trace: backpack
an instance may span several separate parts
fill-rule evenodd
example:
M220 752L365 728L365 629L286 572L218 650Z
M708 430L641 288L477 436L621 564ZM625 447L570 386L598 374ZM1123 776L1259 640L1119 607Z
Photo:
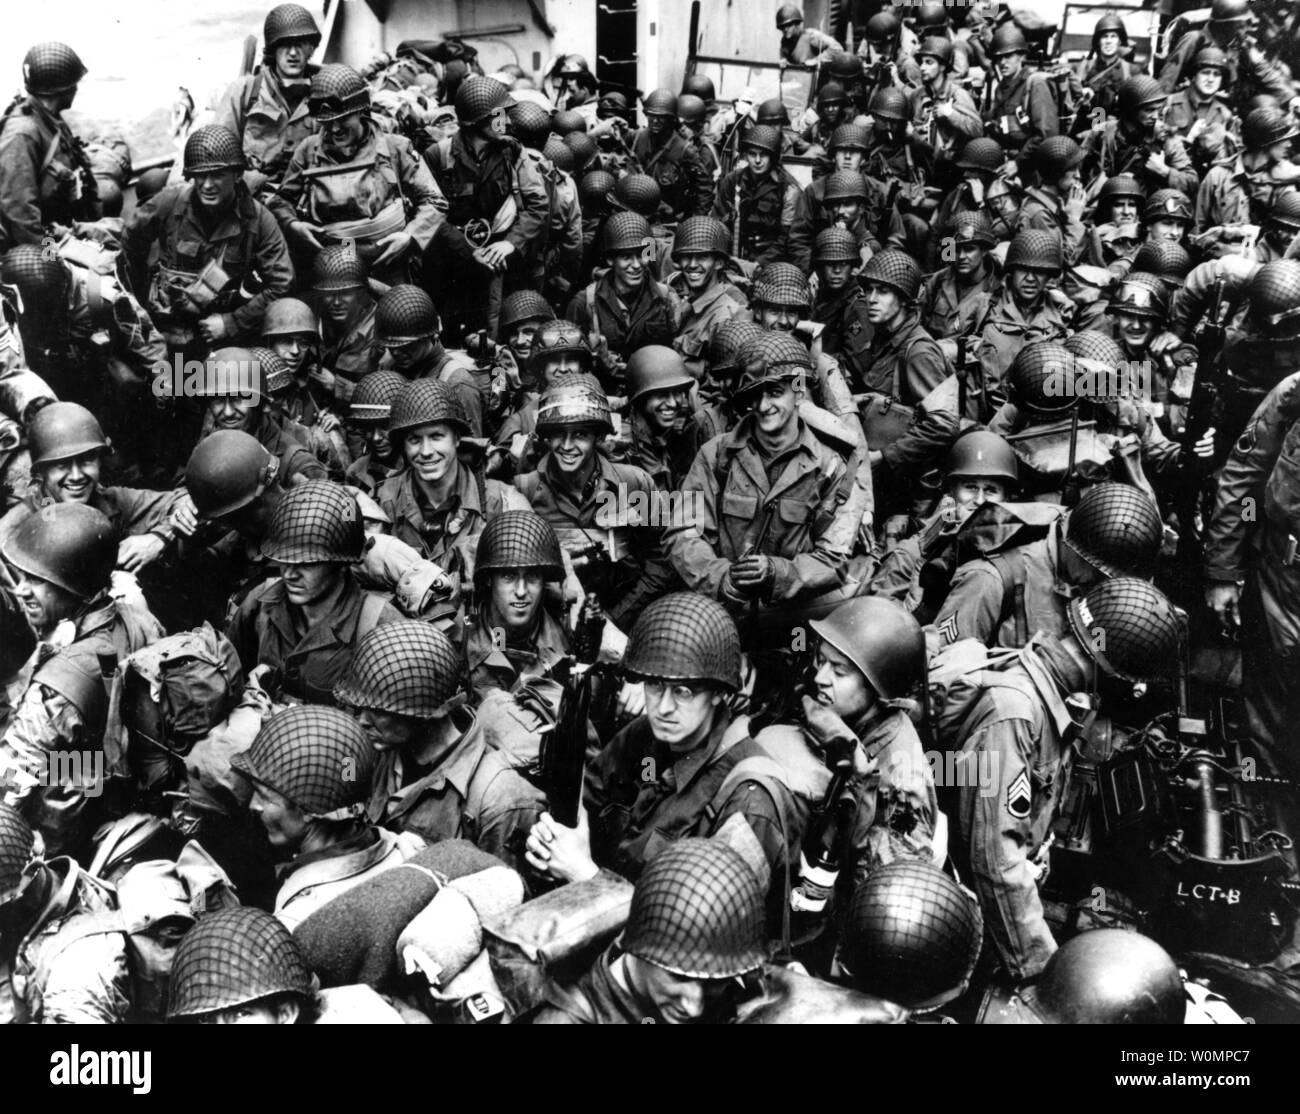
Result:
M933 744L946 751L960 750L964 737L963 728L984 689L995 680L998 673L1020 659L1019 649L990 649L976 638L960 640L945 647L931 660L928 677L929 718Z

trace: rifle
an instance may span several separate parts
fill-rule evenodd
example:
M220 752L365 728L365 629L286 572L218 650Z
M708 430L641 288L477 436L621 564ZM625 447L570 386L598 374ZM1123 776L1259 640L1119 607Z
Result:
M564 685L556 723L543 729L538 764L538 782L545 791L550 813L559 823L569 827L577 827L582 795L591 701L591 680L593 667L584 666L568 656L554 667L551 674Z
M1191 564L1200 562L1201 542L1196 519L1200 508L1205 480L1212 462L1196 457L1192 449L1211 426L1222 380L1221 352L1227 328L1223 322L1226 278L1220 275L1215 285L1209 311L1197 334L1196 341L1197 358L1196 371L1186 422L1181 438L1181 463L1186 479L1179 487L1177 510L1179 521L1178 559Z

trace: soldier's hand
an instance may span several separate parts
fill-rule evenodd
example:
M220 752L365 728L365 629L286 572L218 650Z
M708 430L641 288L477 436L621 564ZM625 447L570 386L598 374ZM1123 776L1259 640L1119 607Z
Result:
M151 533L124 538L118 548L117 567L129 572L137 572L158 558L165 549L166 543L162 538L155 534Z
M309 222L303 221L292 221L288 230L298 238L306 246L318 251L324 248L318 237L319 227Z
M645 696L643 683L624 683L620 690L616 702L616 719L621 720L635 718L645 713Z
M527 837L525 853L526 862L535 869L563 882L581 881L595 876L600 870L591 858L589 824L586 808L580 806L578 812L578 827L570 828L560 824L548 813L543 812Z
M506 241L498 241L476 251L474 257L481 265L495 272L504 270L508 256L514 252L514 246Z
M768 557L758 554L752 554L732 564L729 574L731 580L736 589L746 595L759 595L773 584L775 579L775 570Z
M376 241L376 246L384 248L382 252L373 262L372 267L378 267L401 258L410 248L414 241L412 236L404 231L397 231Z
M1179 337L1173 332L1167 330L1159 333L1148 345L1148 351L1154 357L1160 357L1166 354L1171 353L1183 343Z
M1207 460L1213 457L1215 449L1215 428L1211 426L1192 447L1193 454L1198 458Z
M1159 153L1154 153L1148 159L1145 165L1145 169L1149 172L1161 178L1167 178L1170 172L1170 168L1163 154Z
M177 502L172 509L169 519L169 524L179 534L186 537L192 536L198 527L197 509L187 491Z
M326 434L339 430L343 428L342 422L339 416L327 410L320 411L317 421L318 427Z
M223 339L228 335L223 315L213 314L199 321L197 327L204 340L211 344Z
M1239 606L1241 593L1238 585L1230 582L1215 582L1207 586L1205 592L1206 605L1217 617L1225 634L1232 634L1240 628Z

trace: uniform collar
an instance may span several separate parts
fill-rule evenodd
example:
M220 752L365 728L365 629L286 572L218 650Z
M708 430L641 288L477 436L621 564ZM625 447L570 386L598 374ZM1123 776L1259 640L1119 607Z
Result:
M460 722L466 722L465 729L441 762L419 780L400 791L410 804L414 804L424 791L439 791L449 782L462 798L467 798L470 781L481 759L486 746L484 735L472 711L463 707L452 713L459 727Z

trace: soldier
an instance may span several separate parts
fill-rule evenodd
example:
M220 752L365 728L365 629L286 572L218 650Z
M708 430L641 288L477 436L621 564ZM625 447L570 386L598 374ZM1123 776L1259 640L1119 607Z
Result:
M1084 138L1085 178L1099 180L1121 174L1132 174L1149 192L1162 188L1178 189L1188 194L1196 189L1198 178L1184 142L1163 124L1163 113L1168 94L1155 79L1139 73L1123 82L1116 95L1116 117L1092 129Z
M1000 143L1007 158L1019 160L1028 159L1042 140L1059 134L1059 115L1046 75L1026 68L1028 42L1020 28L1009 19L994 30L989 51L999 77L996 86L989 84L983 111L987 133Z
M995 792L982 789L977 779L959 778L959 814L963 864L969 871L1003 968L1011 981L1018 984L1039 975L1056 949L1036 888L1047 866L1048 834L1069 785L1073 737L1087 738L1097 706L1094 694L1090 711L1081 718L1078 701L1065 702L1070 694L1093 693L1108 680L1130 683L1148 682L1168 671L1179 650L1178 624L1172 605L1156 588L1141 580L1119 578L1101 584L1068 603L1068 626L1056 633L1039 634L1016 662L987 683L965 721L961 761L972 770L981 762L991 762Z
M461 439L470 435L470 426L456 398L446 385L430 378L410 383L393 402L389 426L389 440L405 460L404 468L380 484L375 498L393 523L392 535L407 543L448 573L471 570L474 548L485 521L506 509L528 509L529 503L512 488L494 479L485 479L457 457Z
M280 577L262 583L245 598L226 630L246 672L265 664L274 671L266 686L283 697L313 703L328 702L334 684L347 668L357 642L378 624L401 618L384 597L364 592L349 567L362 559L366 539L361 513L354 496L339 485L321 481L297 485L279 500L267 526L262 556L280 567Z
M250 811L263 827L280 869L273 913L291 931L333 898L385 870L391 869L422 848L422 841L373 827L365 815L375 764L375 752L364 730L351 716L337 708L303 705L280 710L265 719L250 748L231 757L231 768L248 782L251 789Z
M571 175L554 164L544 153L551 122L549 113L539 105L520 100L509 112L511 134L521 143L521 155L530 162L543 182L548 197L548 220L545 235L528 244L531 286L547 289L553 298L562 298L568 295L579 276L583 253L582 216L577 187Z
M101 214L96 182L82 144L63 119L63 113L73 105L79 83L87 71L77 54L62 42L43 42L32 47L24 57L23 74L27 96L17 96L5 111L0 126L0 249L22 244L41 245L56 226L71 226L75 221L96 220Z
M226 128L213 124L193 131L185 144L184 173L189 182L167 187L131 216L123 233L123 258L135 292L143 297L146 307L171 349L201 355L224 340L230 343L257 336L268 304L289 292L294 273L286 243L273 214L250 194L239 175L245 164L238 138ZM257 293L245 294L256 275Z
M922 84L919 69L903 46L905 29L899 17L892 12L882 11L870 16L863 29L863 37L858 52L864 61L864 83L869 101L883 88L913 89ZM907 32L913 46L916 40Z
M812 184L809 189L820 186L820 209L825 217L825 222L813 220L808 227L816 234L828 227L843 229L852 235L859 249L859 266L864 264L883 247L872 229L868 214L872 207L869 177L859 172L838 170Z
M431 146L424 155L449 205L446 220L440 225L425 261L424 285L437 297L452 341L483 328L495 334L502 296L523 283L530 246L543 236L550 215L546 187L531 161L523 156L520 143L506 134L512 98L501 82L474 74L462 81L456 92L457 133Z
M848 106L848 95L843 86L834 80L828 80L817 90L816 109L808 111L803 118L805 122L799 137L812 148L820 148L825 156L814 169L814 180L828 170L826 164L833 156L830 147L835 131L846 122L845 117Z
M381 484L401 467L404 458L388 437L388 427L393 403L407 385L407 380L400 374L390 371L376 371L364 377L353 392L348 412L348 426L364 447L364 453L357 452L345 475L345 483L358 488L374 498Z
M981 211L960 212L954 219L950 240L951 259L945 267L927 278L918 298L920 324L936 339L951 364L956 365L958 352L957 338L974 336L986 306L1001 284L1000 270L990 250L997 244L989 218Z
M1016 232L1025 229L1048 229L1056 231L1061 236L1064 263L1070 267L1078 262L1084 250L1086 233L1082 218L1086 202L1085 192L1081 184L1078 169L1083 160L1083 152L1074 140L1063 136L1052 136L1038 146L1033 159L1039 183L1028 190L1020 210Z
M1196 201L1196 227L1202 231L1197 239L1211 254L1218 256L1235 251L1242 232L1236 226L1266 224L1268 207L1277 189L1300 184L1300 166L1291 160L1292 146L1300 130L1286 112L1277 107L1261 107L1250 112L1241 126L1244 149L1232 163L1212 166L1199 186Z
M777 10L776 25L781 33L780 56L783 63L815 69L824 61L828 52L842 50L842 46L830 36L815 28L805 28L802 9L794 4L784 4Z
M543 794L511 766L502 752L490 746L482 724L464 704L464 674L460 656L450 641L430 624L412 619L381 626L360 642L351 666L335 688L335 699L356 718L379 754L368 813L392 831L415 834L430 843L448 839L466 839L521 870L525 837L545 807Z
M1098 191L1093 226L1086 230L1084 260L1091 265L1109 268L1120 277L1127 272L1139 245L1139 220L1146 198L1146 192L1136 178L1131 175L1116 175L1107 179Z
M280 185L291 157L302 141L314 133L319 123L308 110L309 95L316 68L308 61L321 42L321 33L311 13L300 5L289 3L275 6L265 17L263 33L263 56L260 68L233 83L218 103L212 122L226 127L240 138L248 168L265 177L268 193Z
M555 314L549 303L537 291L523 290L510 295L504 300L497 338L498 346L506 349L500 355L512 385L521 390L535 390L536 386L532 364L535 340L544 322L555 320Z
M1189 30L1177 43L1164 61L1159 74L1160 81L1166 92L1171 92L1184 82L1192 79L1196 56L1206 47L1216 47L1228 54L1224 85L1232 91L1232 107L1243 116L1250 99L1260 94L1272 95L1284 103L1291 98L1290 75L1285 65L1266 56L1255 40L1253 30L1255 19L1248 0L1213 0L1208 23L1200 30Z
M836 359L853 382L863 382L870 363L869 354L875 331L868 315L865 293L856 277L862 263L862 253L857 240L852 233L841 227L834 226L819 233L814 246L813 258L818 281L816 298L811 311L811 319L826 326L821 338L823 352Z
M680 221L688 216L707 213L711 202L713 185L712 178L695 149L678 131L678 101L669 89L657 89L645 96L642 106L648 125L635 132L630 143L632 155L642 171L655 178L660 187L664 204L674 220Z
M532 511L507 511L495 517L480 535L475 561L475 611L468 624L464 648L472 702L477 706L491 690L514 691L531 677L545 677L570 651L570 635L547 590L547 584L563 580L565 571L559 540L548 522Z
M1083 88L1087 105L1110 113L1115 103L1118 87L1136 72L1135 65L1124 56L1129 50L1128 29L1121 15L1107 12L1094 25L1090 53L1078 64L1077 77Z
M1297 618L1297 538L1300 534L1297 494L1300 490L1294 447L1300 435L1300 374L1292 372L1269 392L1246 426L1220 472L1211 515L1207 523L1204 565L1206 604L1226 632L1241 630L1243 695L1249 738L1290 778L1298 765L1292 741L1300 707L1295 686L1296 661L1300 660L1300 622ZM1300 287L1295 270L1283 271L1284 264L1273 263L1267 279L1277 291L1272 301L1290 306L1281 313L1294 319L1300 300ZM1286 354L1285 366L1296 367L1293 351Z
M573 297L565 315L589 336L603 380L616 390L622 380L626 359L637 349L647 344L673 344L686 311L683 302L667 284L654 280L649 273L647 252L652 242L651 228L645 218L635 213L619 212L608 218L603 233L604 253L610 269Z
M957 83L952 73L954 52L953 42L945 36L927 36L914 53L922 84L910 92L912 126L922 141L929 145L939 160L948 160L971 139L983 135L984 125L978 109L969 93Z
M628 401L632 439L631 461L652 476L659 491L668 492L677 490L702 442L691 408L691 388L696 384L679 353L663 346L649 345L637 350L629 360L627 371Z
M592 878L602 865L634 881L653 868L658 856L684 838L716 835L734 815L745 821L737 835L771 870L768 917L785 907L791 855L804 824L799 805L784 780L771 772L775 764L753 762L766 753L754 739L742 737L725 700L740 684L740 647L735 625L722 605L696 594L679 592L663 597L647 608L632 628L622 662L625 673L645 687L646 712L616 734L589 765L578 828L565 828L547 812L527 837L527 862L564 883Z
M737 358L743 370L733 396L738 407L750 409L731 432L714 439L702 447L682 485L690 512L665 532L674 567L690 589L721 601L735 614L753 613L760 602L785 606L783 620L795 617L792 608L840 588L870 493L854 481L857 469L850 461L857 447L852 438L840 444L803 421L799 406L812 361L797 340L770 332L746 345Z
M111 522L97 510L81 503L57 503L27 518L16 530L0 538L0 553L15 574L16 593L29 624L45 644L38 654L30 680L0 738L0 786L4 799L39 825L49 854L85 854L92 832L106 816L103 794L107 777L122 772L122 742L108 715L117 664L164 633L161 626L143 605L120 604L108 594L118 547ZM95 756L94 768L60 772L50 764L53 752L76 749Z
M987 208L991 189L999 181L998 173L1005 161L1001 148L995 140L981 136L967 141L953 161L953 165L961 174L961 181L944 196L934 214L933 225L936 240L941 241L943 237L951 234L957 216L963 212L972 211L984 212Z
M320 996L303 950L282 922L260 909L242 906L205 915L182 939L172 962L167 1018L170 1023L221 1025L246 1024L311 1024L318 1018L321 1008Z
M183 490L159 491L101 484L101 468L112 449L93 413L74 403L53 403L39 410L28 425L27 436L34 483L33 489L0 520L0 537L12 533L20 524L45 507L63 503L78 503L93 507L109 520L118 549L117 566L136 573L174 546L178 531L171 514L184 496Z
M1062 271L1062 251L1060 234L1053 230L1026 229L1015 234L1007 253L1003 288L991 301L978 327L980 335L978 354L984 380L984 392L1000 393L1013 358L1023 346L1035 340L1064 338L1074 306L1048 283Z
M672 345L682 356L690 373L697 380L703 379L706 367L706 349L716 328L747 308L748 302L744 294L728 280L727 269L731 262L729 237L725 225L712 216L689 217L679 225L673 243L672 258L678 269L668 282L682 299L686 310Z
M837 127L831 137L829 149L832 165L828 173L815 178L805 190L804 220L793 231L794 242L802 248L805 243L810 244L820 231L835 220L825 203L825 193L830 180L836 173L859 174L865 182L866 198L862 219L864 231L858 233L859 240L870 245L872 251L879 250L881 246L902 247L906 234L897 207L888 197L884 183L866 175L863 170L866 154L870 147L870 129L853 123Z
M733 423L731 408L731 393L739 370L737 366L738 353L748 341L762 335L763 330L755 322L734 318L717 327L709 346L707 373L699 385L700 404L696 407L695 416L702 444L727 431Z
M321 309L321 364L334 375L334 396L339 404L346 404L362 378L377 370L380 354L375 334L376 304L369 287L365 268L355 250L347 245L330 245L317 254L312 271L312 291L316 296Z
M713 184L721 177L721 161L715 145L705 134L708 112L708 106L702 98L688 93L678 95L678 113L681 133L691 149L695 151L710 181L709 204L712 205Z
M1193 59L1190 83L1172 93L1166 106L1163 119L1166 127L1189 143L1209 128L1218 125L1226 129L1231 127L1235 118L1224 89L1229 69L1228 55L1217 46L1206 46L1198 51Z
M734 1011L740 979L759 971L766 958L762 889L745 857L725 844L713 839L685 838L666 848L643 873L634 891L624 931L587 972L571 984L547 984L544 1007L530 1019L530 1024L682 1024L726 1021Z
M907 98L900 89L891 86L877 91L872 97L869 108L873 119L872 142L864 161L864 173L881 181L899 182L897 201L909 242L914 248L925 243L929 237L928 221L937 205L941 191L931 185L934 174L935 152L923 139L908 133L910 110Z
M267 375L267 392L273 399L279 413L306 428L312 435L333 433L338 429L339 419L330 412L334 394L333 376L319 363L320 330L315 314L306 303L294 298L282 298L268 306L261 337L267 346L259 350L270 353L277 375ZM287 377L287 386L278 387L278 381Z
M312 76L309 107L321 131L304 139L294 151L270 206L303 263L310 263L327 244L349 240L371 276L390 285L407 280L414 259L428 248L447 214L447 199L407 138L381 131L369 116L370 94L364 80L350 67L331 63Z
M1156 505L1146 494L1127 484L1104 483L1088 488L1064 521L1055 513L1037 516L1049 525L1041 537L992 556L969 561L958 568L948 594L927 636L932 650L965 638L974 638L990 646L1022 647L1036 631L1060 637L1067 629L1065 601L1111 577L1151 579L1163 538L1163 525Z
M1195 346L1187 342L1155 354L1151 349L1152 342L1166 330L1169 313L1169 298L1164 285L1157 277L1141 272L1131 272L1119 285L1110 302L1109 311L1114 319L1114 332L1122 347L1124 358L1134 367L1146 365L1152 368L1154 375L1148 409L1165 434L1180 440L1185 426L1197 356Z
M673 235L663 224L664 213L661 203L662 194L658 184L650 175L634 172L619 177L615 183L611 199L613 211L629 211L644 217L651 227L652 242L649 261L649 269L653 279L667 281L671 271L670 263Z
M778 130L760 124L751 128L741 142L742 162L719 181L712 214L730 228L735 255L758 264L787 260L806 272L810 266L807 254L793 240L791 231L803 218L804 198L798 184L780 165L782 138Z

